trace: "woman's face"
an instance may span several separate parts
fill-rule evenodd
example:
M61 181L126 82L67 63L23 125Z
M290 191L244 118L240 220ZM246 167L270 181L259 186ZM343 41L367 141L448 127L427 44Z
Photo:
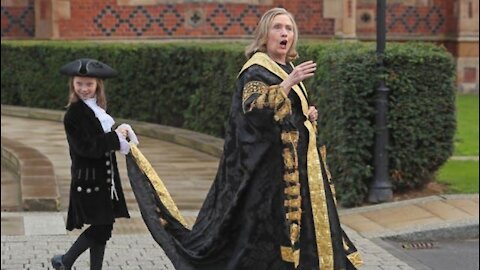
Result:
M77 94L80 99L84 100L92 98L95 96L97 87L97 80L96 78L88 77L80 77L76 76L73 80L73 85L75 93Z
M267 47L267 54L274 60L283 64L286 62L287 54L292 45L294 37L294 28L289 16L283 14L275 16L272 22L270 28L268 32Z

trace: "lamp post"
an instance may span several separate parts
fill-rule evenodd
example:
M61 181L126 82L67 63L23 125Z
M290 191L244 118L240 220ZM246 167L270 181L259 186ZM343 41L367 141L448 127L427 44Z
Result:
M384 79L382 78L377 89L377 94L375 106L376 110L375 128L376 132L375 137L374 162L374 178L369 190L368 202L377 203L391 201L393 197L392 189L392 185L389 178L388 154L387 150L389 137L387 125L388 101L388 97L389 89L386 87ZM383 75L384 70L384 54L386 43L386 0L377 0L377 47L376 51L378 68Z

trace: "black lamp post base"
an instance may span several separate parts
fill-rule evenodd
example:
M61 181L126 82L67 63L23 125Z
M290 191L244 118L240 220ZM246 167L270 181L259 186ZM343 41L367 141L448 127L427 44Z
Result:
M392 201L393 197L393 193L391 189L392 188L376 188L378 189L373 188L370 192L368 199L368 202L371 203L380 203L385 202Z

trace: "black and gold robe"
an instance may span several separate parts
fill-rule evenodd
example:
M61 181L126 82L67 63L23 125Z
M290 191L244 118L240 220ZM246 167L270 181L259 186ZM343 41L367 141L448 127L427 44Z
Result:
M152 235L164 250L177 270L322 270L355 269L361 262L358 252L340 227L331 179L326 167L324 151L318 151L316 140L316 127L307 119L308 103L306 90L302 84L294 86L287 97L279 85L293 68L279 65L263 53L256 53L244 66L238 77L231 107L223 152L216 177L192 229L188 229L182 217L160 179L137 147L132 147L132 153L126 157L130 180L144 219ZM159 218L167 220L167 226L162 226Z

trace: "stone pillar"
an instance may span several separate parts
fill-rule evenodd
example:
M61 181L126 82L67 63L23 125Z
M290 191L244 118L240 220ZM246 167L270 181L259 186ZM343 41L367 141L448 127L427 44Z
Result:
M61 38L61 35L59 27L59 19L70 19L70 0L35 0L35 37L38 39L57 39Z
M456 50L457 66L457 70L459 90L463 92L474 92L478 93L479 89L479 5L478 1L472 0L459 0L457 4L458 24L458 33Z
M323 17L335 19L335 37L345 39L356 39L356 20L357 0L323 0Z
M356 18L357 4L357 0L343 0L343 15L342 30L345 38L354 39L356 39Z

